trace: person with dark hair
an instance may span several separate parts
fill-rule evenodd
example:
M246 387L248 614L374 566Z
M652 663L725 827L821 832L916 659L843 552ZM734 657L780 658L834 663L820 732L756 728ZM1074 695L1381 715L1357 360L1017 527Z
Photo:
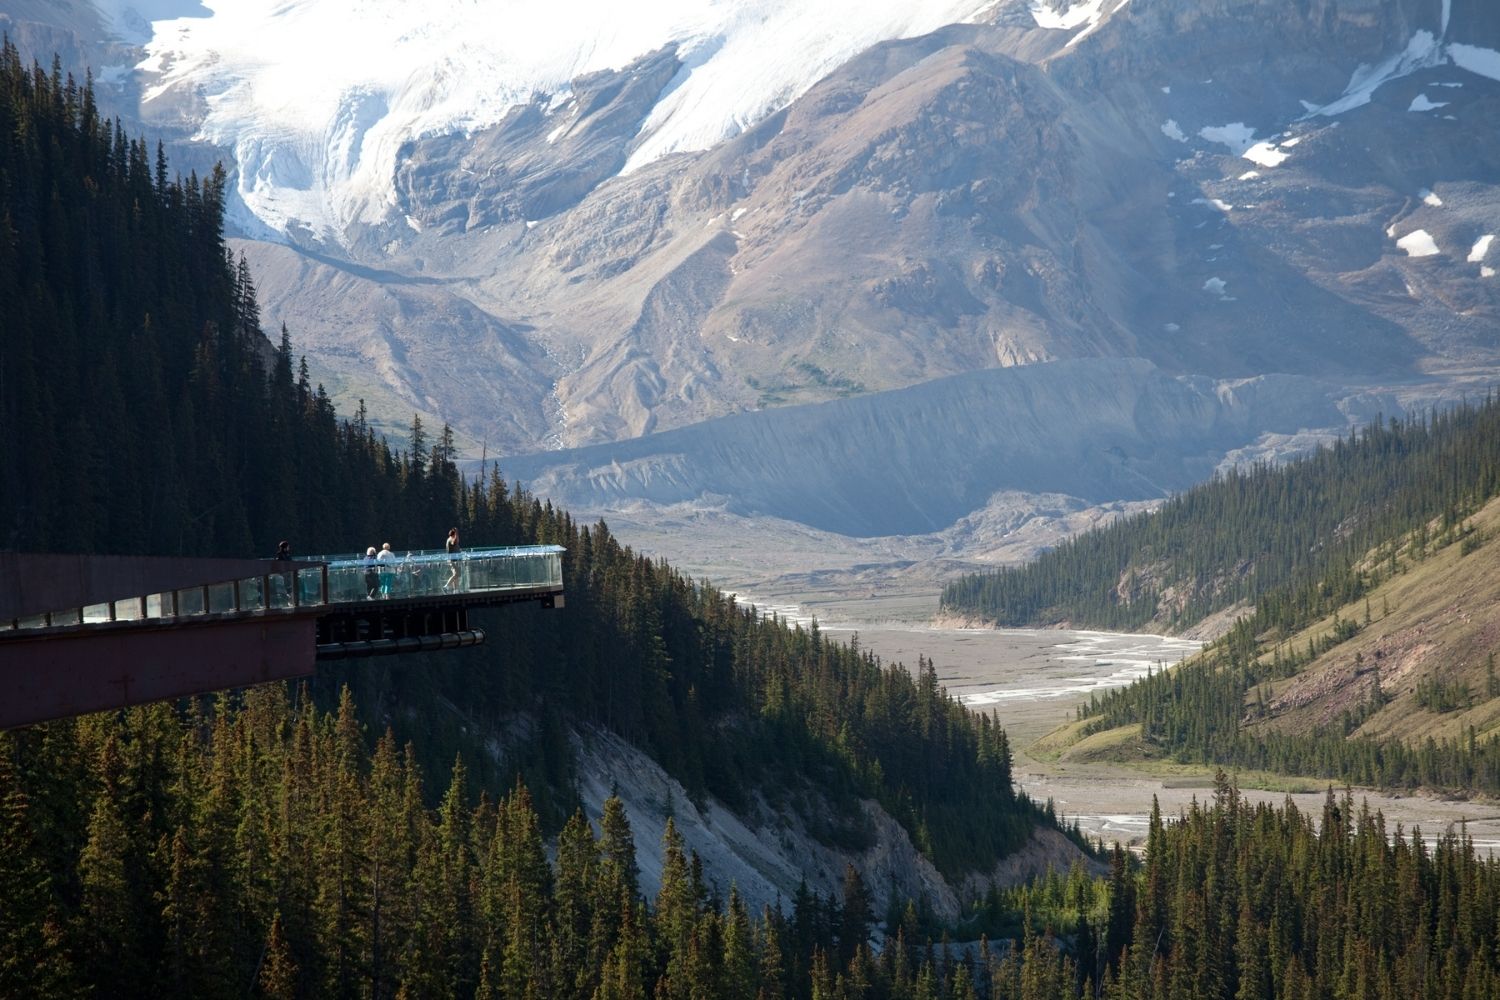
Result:
M284 605L289 599L294 583L294 572L285 572L271 576L273 601L278 606ZM278 543L272 562L291 562L292 558L289 541L283 540Z
M458 555L461 551L459 543L458 529L455 527L450 529L445 544L448 559L450 566L450 576L443 586L444 591L455 590L459 589L459 562Z
M364 562L365 568L365 583L367 590L367 599L375 599L380 582L377 566L377 552L374 546L368 546Z

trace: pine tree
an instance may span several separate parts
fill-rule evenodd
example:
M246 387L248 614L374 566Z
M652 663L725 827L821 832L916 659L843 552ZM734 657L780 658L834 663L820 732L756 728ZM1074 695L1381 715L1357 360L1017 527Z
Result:
M672 818L668 817L663 834L662 847L663 857L660 889L656 897L654 915L661 945L660 963L665 966L665 979L668 984L667 997L688 998L690 945L697 918L696 896L690 875L688 860L684 853L684 842Z
M755 1000L758 992L758 971L754 946L754 937L750 917L736 885L732 883L726 905L723 926L722 987L718 993L726 1000Z
M12 765L14 748L8 735L0 732L0 898L5 902L0 907L0 996L62 996L70 992L75 967L63 941L55 908L51 900L50 877L40 858L31 825L31 804Z
M839 911L840 917L837 935L841 959L846 963L852 960L856 952L868 942L873 919L872 907L869 894L858 872L851 863L846 863L842 887L842 904Z
M276 913L273 917L265 946L265 956L258 978L261 995L270 1000L294 1000L298 995L297 985L298 969L283 932L280 914Z
M593 922L592 884L598 876L599 860L598 846L585 815L580 809L571 817L558 836L554 900L556 947L555 965L561 980L558 984L559 996L586 1000L592 993L595 983L594 971L599 963L590 963L590 928Z

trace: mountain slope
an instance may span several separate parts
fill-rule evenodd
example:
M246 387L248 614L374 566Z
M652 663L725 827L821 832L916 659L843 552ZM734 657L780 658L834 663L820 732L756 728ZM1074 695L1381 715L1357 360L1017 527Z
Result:
M1077 356L1146 356L1165 369L1234 377L1276 371L1388 376L1494 362L1483 330L1495 320L1493 291L1469 262L1491 195L1493 82L1449 62L1454 42L1494 44L1500 33L1461 3L1445 38L1438 9L1392 2L1332 14L1263 19L1251 8L1212 4L1188 18L1152 4L1126 6L1069 46L1070 32L1039 27L1033 13L1001 5L982 26L955 27L866 50L727 144L616 176L677 57L664 50L580 81L573 92L586 103L566 114L541 97L470 137L418 137L403 151L390 222L348 229L345 256L399 273L445 276L448 291L511 324L526 324L550 356L558 401L548 445L615 440L741 409L891 388L980 367ZM1300 100L1335 108L1360 63L1374 64L1420 35L1430 42L1409 76L1385 71L1370 103L1307 119ZM273 293L313 336L324 324L294 301L292 277L267 268ZM1444 248L1436 257L1410 258L1395 243L1420 228ZM1440 112L1406 112L1416 92L1444 98ZM517 435L494 428L489 440L513 451ZM499 408L538 405L493 394Z
M1500 630L1497 533L1500 529L1500 401L1490 395L1484 402L1418 420L1376 426L1307 460L1204 484L1152 514L1089 533L1058 550L1055 565L1000 572L988 597L1036 596L1074 570L1073 587L1089 610L1109 605L1127 614L1133 601L1154 612L1164 602L1185 622L1238 599L1222 638L1185 663L1089 700L1075 722L1047 739L1067 759L1158 760L1332 779L1356 784L1486 795L1500 793L1500 672L1494 653ZM1121 557L1118 585L1101 602L1083 570Z
M192 4L150 43L158 61L140 72L108 71L113 101L176 137L186 163L243 148L231 173L237 221L268 315L298 329L315 371L349 412L362 399L378 428L451 422L464 454L520 454L622 441L754 410L882 393L982 369L1094 357L1117 363L1109 396L1129 392L1137 357L1168 373L1232 380L1273 373L1317 376L1354 401L1372 389L1419 408L1486 384L1496 367L1500 296L1492 239L1500 161L1500 20L1473 0L1359 0L1355 3L1210 2L1053 5L1007 0L982 10L874 8L847 41L822 39L789 6L735 3L675 21L672 6L610 35L617 14L582 20L519 63L494 66L488 91L451 72L483 64L544 21L519 26L515 37L452 45L453 9L423 15L380 5L360 30L410 35L382 64L330 63L322 103L276 104L275 80L295 82L317 65L264 31L337 15L343 0L301 0L209 14ZM746 40L773 38L777 58L764 78L732 70ZM760 506L796 511L819 479L782 477ZM723 141L652 143L712 119ZM895 454L920 455L932 445L892 423ZM961 514L944 501L910 523L945 527ZM1350 426L1343 417L1294 429L1328 437ZM871 530L881 511L859 510L845 520ZM716 467L697 478L732 482L738 470Z
M1493 501L1467 521L1468 535L1418 561L1415 546L1400 554L1412 559L1408 569L1369 591L1370 622L1365 622L1365 600L1338 608L1339 619L1359 623L1359 633L1319 655L1294 677L1271 684L1265 718L1251 723L1250 732L1281 732L1302 735L1342 723L1344 713L1363 717L1350 736L1399 739L1415 747L1428 738L1456 743L1463 741L1472 727L1479 737L1488 737L1500 722L1500 691L1491 654L1500 649L1500 551L1492 542L1500 532L1500 505ZM1286 638L1288 648L1303 647L1334 629L1331 615ZM1378 685L1380 708L1367 714L1363 709Z
M505 459L505 468L545 493L582 510L607 511L636 498L666 505L720 496L733 514L773 516L850 536L917 534L944 528L1006 488L1035 493L1056 490L1092 503L1161 498L1210 476L1224 453L1253 443L1266 430L1286 434L1400 409L1394 396L1377 392L1350 403L1326 383L1288 375L1229 382L1171 377L1143 361L1112 363L1088 359L975 372L887 393L748 413L619 443Z

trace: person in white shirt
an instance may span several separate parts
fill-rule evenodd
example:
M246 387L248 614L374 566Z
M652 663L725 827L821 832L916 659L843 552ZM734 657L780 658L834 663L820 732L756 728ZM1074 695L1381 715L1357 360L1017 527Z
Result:
M389 542L385 542L376 558L380 568L380 595L382 599L389 598L392 592L395 573L395 562L396 558Z

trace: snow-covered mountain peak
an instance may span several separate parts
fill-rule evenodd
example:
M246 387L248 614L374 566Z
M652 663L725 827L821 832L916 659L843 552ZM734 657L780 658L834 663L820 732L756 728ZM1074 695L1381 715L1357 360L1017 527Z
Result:
M137 67L147 75L146 107L179 108L181 99L200 102L199 138L233 149L240 173L238 193L252 214L275 231L304 227L324 239L339 239L350 223L380 223L394 206L393 176L400 146L416 137L485 128L534 95L559 93L581 74L622 67L665 46L675 46L683 67L641 126L640 141L625 167L626 173L673 152L708 148L791 102L828 71L869 46L974 18L989 5L981 0L691 0L659 0L641 5L598 0L563 0L544 4L515 0L481 4L463 0L200 0L99 0L104 13L121 27L153 17L146 59Z

